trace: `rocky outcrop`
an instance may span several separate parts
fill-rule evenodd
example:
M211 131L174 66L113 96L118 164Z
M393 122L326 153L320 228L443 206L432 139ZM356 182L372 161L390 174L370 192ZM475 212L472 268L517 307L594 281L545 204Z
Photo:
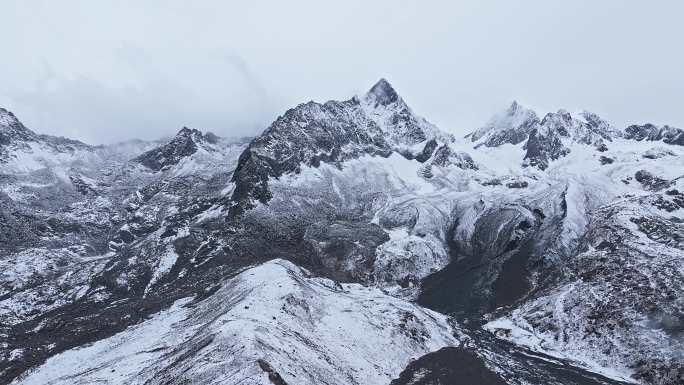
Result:
M652 124L648 123L641 125L630 125L625 130L625 138L640 141L661 141L668 144L684 146L684 130L666 125L662 127L658 127Z
M432 160L432 164L436 166L443 167L455 166L461 169L466 169L479 170L477 165L469 154L465 152L452 150L447 143L437 149Z

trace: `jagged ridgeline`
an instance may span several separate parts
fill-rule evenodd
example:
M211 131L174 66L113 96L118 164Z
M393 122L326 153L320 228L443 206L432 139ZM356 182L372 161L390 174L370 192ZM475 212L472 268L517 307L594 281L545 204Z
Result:
M444 131L414 112L384 78L365 93L345 101L309 102L288 110L254 138L226 138L184 126L173 138L92 146L75 140L35 134L4 108L0 114L0 384L499 384L679 384L683 383L684 319L684 132L677 128L646 123L618 129L594 113L561 110L543 115L515 102L463 138Z

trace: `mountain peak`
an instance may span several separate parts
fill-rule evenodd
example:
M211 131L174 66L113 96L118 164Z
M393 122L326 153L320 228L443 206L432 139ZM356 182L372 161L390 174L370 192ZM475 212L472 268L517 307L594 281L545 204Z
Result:
M539 123L539 119L537 115L534 111L523 106L514 100L507 109L491 117L485 125L471 134L471 142L481 141L480 144L489 147L495 147L505 143L518 144L526 139L533 128Z
M0 129L15 129L22 128L26 130L23 125L16 117L12 112L4 108L0 107Z
M382 78L367 92L366 97L372 100L375 102L375 105L388 105L395 102L399 100L399 96L389 82L386 79Z
M183 158L193 155L198 149L198 145L201 145L204 140L204 136L200 130L183 127L170 141L164 144L146 152L134 159L136 161L144 165L153 170L158 171L168 167L179 163Z
M508 113L510 114L514 114L524 107L523 107L515 100L514 99L508 109Z
M9 111L4 108L0 107L0 126L7 126L18 123L17 119L12 112Z
M4 108L0 107L0 144L7 144L15 140L24 141L35 140L36 134L24 126L16 117L13 113Z
M195 129L191 129L185 126L176 134L176 137L189 137L197 135L202 136L202 132L199 130Z

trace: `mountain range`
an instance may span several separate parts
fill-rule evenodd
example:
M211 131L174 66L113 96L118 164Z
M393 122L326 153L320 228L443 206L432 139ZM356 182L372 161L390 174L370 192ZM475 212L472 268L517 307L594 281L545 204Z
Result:
M225 138L185 126L173 138L93 146L71 139L37 134L0 107L0 384L626 384L684 384L684 130L647 123L618 128L591 112L556 111L543 115L514 102L463 138L447 133L413 111L388 81L382 79L367 92L344 101L308 102L288 110L254 138Z

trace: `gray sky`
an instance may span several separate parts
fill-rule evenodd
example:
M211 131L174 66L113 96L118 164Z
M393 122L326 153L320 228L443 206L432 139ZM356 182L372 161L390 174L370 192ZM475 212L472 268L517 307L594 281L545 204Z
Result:
M345 99L365 91L380 77L387 78L415 111L446 130L456 133L468 133L515 99L542 112L559 109L590 109L620 126L633 121L684 126L682 99L684 92L684 1L480 1L228 1L53 1L3 0L0 22L0 105L14 111L27 126L39 132L67 136L93 143L106 143L135 137L149 139L172 134L185 125L229 136L256 135L288 108L309 100Z

